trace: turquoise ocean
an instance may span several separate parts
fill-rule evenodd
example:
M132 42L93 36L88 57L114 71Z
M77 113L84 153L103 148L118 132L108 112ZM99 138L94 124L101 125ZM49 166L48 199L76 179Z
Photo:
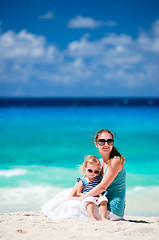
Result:
M115 145L118 149L125 157L125 164L127 175L126 215L153 216L159 216L159 110L159 106L122 106L118 105L110 106L75 106L36 106L32 107L28 106L13 106L0 108L0 212L28 211L33 210L39 210L42 205L53 197L58 193L73 186L76 181L76 177L80 175L79 166L83 161L85 156L89 154L93 154L100 157L94 145L93 138L97 131L103 128L107 128L116 133L115 140Z

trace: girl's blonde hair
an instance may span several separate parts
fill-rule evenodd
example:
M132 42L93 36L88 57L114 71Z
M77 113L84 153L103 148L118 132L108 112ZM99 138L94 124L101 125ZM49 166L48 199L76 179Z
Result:
M83 171L84 173L87 167L87 164L90 163L91 164L95 164L99 165L99 169L100 168L100 164L101 164L99 159L93 155L88 155L85 159L83 163L80 167L80 168L83 174Z
M116 147L113 146L112 150L110 154L110 157L108 161L108 164L111 165L111 160L115 157L117 156L120 157L120 160L123 166L125 162L125 160L124 156L120 154ZM102 133L109 133L112 137L114 140L115 133L114 133L107 129L101 129L101 130L97 132L96 137L95 135L94 140L97 144L97 142L99 138Z

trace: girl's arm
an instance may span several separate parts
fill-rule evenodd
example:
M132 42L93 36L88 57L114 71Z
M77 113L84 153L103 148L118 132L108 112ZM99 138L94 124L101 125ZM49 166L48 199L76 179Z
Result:
M77 194L78 182L77 182L73 188L67 199L68 200L69 200L73 197L77 196Z
M83 195L82 191L83 189L82 181L80 180L78 184L77 191L77 197L79 197Z
M120 171L122 170L123 166L121 162L119 157L115 157L117 158L112 159L111 164L111 166L108 166L108 169L101 182L102 183L100 183L90 191L78 198L80 200L82 200L87 197L92 196L96 196L98 195L107 189L108 187L115 178Z

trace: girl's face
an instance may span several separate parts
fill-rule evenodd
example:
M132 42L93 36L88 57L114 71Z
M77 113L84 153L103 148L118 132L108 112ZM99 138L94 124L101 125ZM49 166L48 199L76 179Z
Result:
M95 163L91 164L93 163L87 163L86 174L87 177L91 180L95 179L95 177L99 175L100 171L100 165Z
M96 147L98 148L100 153L102 154L103 152L103 154L106 153L111 153L113 146L113 138L111 134L106 132L104 132L100 134L97 142L95 142Z

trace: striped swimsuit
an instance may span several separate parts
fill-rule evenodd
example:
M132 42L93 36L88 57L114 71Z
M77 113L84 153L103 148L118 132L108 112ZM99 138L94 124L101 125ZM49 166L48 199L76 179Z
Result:
M84 175L81 179L80 177L77 178L77 182L79 182L81 180L82 181L83 191L84 195L87 191L88 192L96 186L101 182L101 175L99 175L91 182L89 182L87 181L85 176Z

